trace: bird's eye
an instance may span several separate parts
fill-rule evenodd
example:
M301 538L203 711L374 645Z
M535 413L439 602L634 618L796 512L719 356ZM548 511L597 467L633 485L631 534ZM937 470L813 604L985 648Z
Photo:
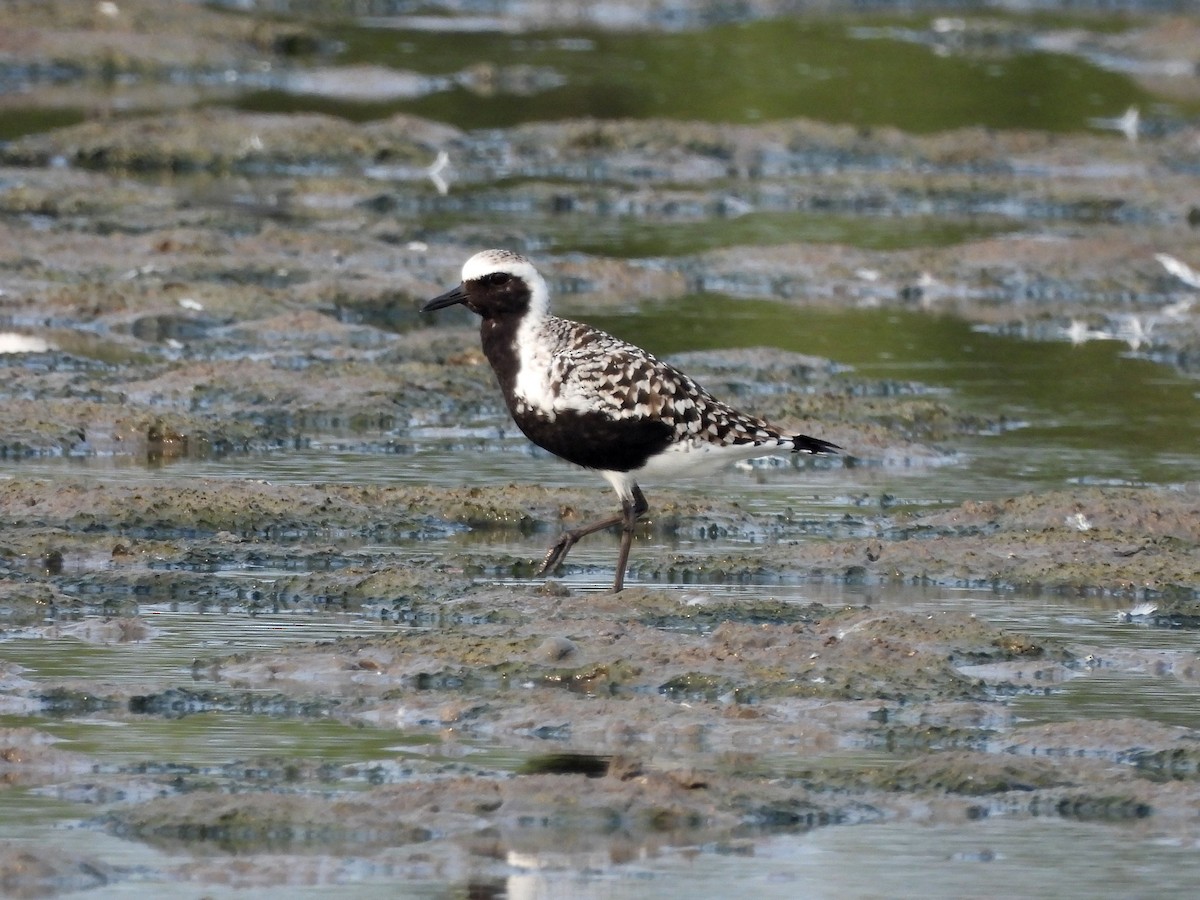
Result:
M501 286L509 282L511 277L508 273L502 272L495 272L487 276L486 280L489 285L494 286Z

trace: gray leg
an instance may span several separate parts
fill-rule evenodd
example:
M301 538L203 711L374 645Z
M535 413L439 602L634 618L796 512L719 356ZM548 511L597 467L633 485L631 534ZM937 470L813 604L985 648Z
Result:
M633 535L637 520L648 510L648 504L639 487L634 484L632 502L626 501L622 503L622 539L617 562L613 593L620 592L623 587Z
M637 520L649 509L648 504L639 487L634 484L631 501L622 500L622 513L564 532L548 550L536 577L552 572L564 561L571 548L582 538L601 530L618 525L622 526L623 531L613 592L622 590L633 534Z

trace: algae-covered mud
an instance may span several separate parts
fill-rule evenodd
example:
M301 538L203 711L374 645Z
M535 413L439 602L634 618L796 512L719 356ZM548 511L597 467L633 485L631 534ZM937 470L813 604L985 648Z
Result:
M1200 657L1200 21L1187 6L1133 1L1027 12L1010 3L967 14L935 4L776 4L502 3L465 14L454 4L117 2L8 4L0 46L0 894L15 895L550 897L731 896L1192 896L1199 874ZM590 536L555 580L531 578L554 536L615 508L602 480L534 451L509 421L467 315L419 316L420 302L452 285L465 258L488 245L526 252L548 277L559 309L647 346L739 406L846 448L838 458L747 463L702 483L644 484L652 509L636 538L625 592L610 594L615 537Z

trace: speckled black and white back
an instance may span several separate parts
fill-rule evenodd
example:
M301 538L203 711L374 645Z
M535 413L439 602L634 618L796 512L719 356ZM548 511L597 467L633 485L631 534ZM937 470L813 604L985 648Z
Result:
M599 413L616 421L648 419L660 421L670 429L671 444L685 444L693 447L752 448L792 450L791 439L757 418L741 412L714 398L691 378L638 347L585 324L549 316L526 336L539 347L528 355L532 359L549 358L543 389L536 397L518 398L518 406L552 420L565 411Z

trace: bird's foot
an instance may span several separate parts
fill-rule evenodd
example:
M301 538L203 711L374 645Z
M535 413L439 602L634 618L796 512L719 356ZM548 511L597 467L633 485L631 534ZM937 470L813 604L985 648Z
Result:
M570 550L579 539L577 535L569 531L562 534L548 549L539 570L535 573L535 577L540 577L554 571L563 561Z

